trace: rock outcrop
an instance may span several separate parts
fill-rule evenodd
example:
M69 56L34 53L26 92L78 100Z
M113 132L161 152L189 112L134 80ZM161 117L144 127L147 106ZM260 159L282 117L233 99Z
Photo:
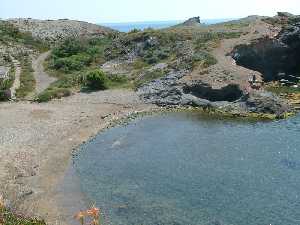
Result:
M184 76L187 71L172 71L164 77L153 81L144 85L138 89L138 94L145 102L155 104L162 106L188 106L208 108L217 109L225 112L242 115L246 115L250 113L273 114L278 116L278 117L291 110L287 102L283 100L271 93L262 90L257 92L245 93L240 89L238 85L228 85L218 89L214 89L207 84L199 82L186 83L182 83L178 80Z
M184 26L197 26L201 24L201 22L200 17L194 17L192 18L191 18L187 20L180 25Z
M292 14L287 12L278 12L277 15L279 17L283 17L287 18L289 17L293 17L296 16Z
M288 25L275 37L266 37L262 39L257 40L247 45L241 45L236 47L232 53L233 58L236 60L237 64L260 72L263 74L265 81L279 80L283 79L288 80L295 82L300 79L300 22L296 22Z
M26 19L21 18L19 19L11 19L7 21L12 24L18 28L22 32L30 32L34 38L37 38L46 41L50 42L54 42L62 40L71 37L101 37L113 33L117 32L109 28L85 22L65 19L55 20L48 20Z

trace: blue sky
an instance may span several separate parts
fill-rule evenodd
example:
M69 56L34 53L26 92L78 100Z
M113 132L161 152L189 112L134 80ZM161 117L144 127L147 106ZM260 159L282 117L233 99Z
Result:
M206 19L217 18L238 18L255 14L272 16L278 11L288 11L296 14L300 14L300 0L0 0L0 18L5 18L28 17L42 19L50 19L67 18L101 23L108 22L152 21L175 20L182 20L190 17L199 16Z

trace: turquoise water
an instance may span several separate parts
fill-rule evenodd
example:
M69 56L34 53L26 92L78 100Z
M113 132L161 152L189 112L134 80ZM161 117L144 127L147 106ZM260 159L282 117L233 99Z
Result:
M151 21L139 22L119 23L101 23L100 25L106 26L119 31L124 32L128 32L134 29L138 29L143 30L147 28L160 29L170 27L181 23L185 21L175 20L173 21ZM205 19L201 21L207 25L214 24L229 21L233 19Z
M253 225L300 225L300 116L285 121L265 122L253 122L229 121L210 119L196 114L178 113L171 114L152 116L135 120L126 126L116 127L102 133L90 142L85 144L74 160L75 168L80 178L82 191L103 210L104 218L104 224L123 225Z

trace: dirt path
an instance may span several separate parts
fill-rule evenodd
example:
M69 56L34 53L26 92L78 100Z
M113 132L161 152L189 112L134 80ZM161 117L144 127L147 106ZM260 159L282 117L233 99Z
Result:
M155 106L147 105L142 103L134 92L125 90L109 90L87 94L80 93L70 97L41 104L25 102L9 103L0 103L0 193L12 201L11 205L16 206L23 212L36 214L46 219L49 225L66 224L65 219L62 214L62 210L58 205L59 199L61 195L56 188L64 176L66 169L71 158L71 153L74 148L96 134L100 130L108 126L111 121L118 118L124 117L130 113L137 111L148 111Z
M57 80L55 79L57 78L51 77L44 71L44 68L43 64L46 59L50 54L52 52L48 51L39 55L37 58L32 61L32 66L34 71L34 75L36 82L36 94L38 94L45 90L49 85L55 81Z
M258 79L261 79L262 75L258 72L236 65L235 61L228 55L233 49L237 45L250 43L253 40L267 36L271 36L276 34L280 30L277 30L272 26L262 21L259 20L252 23L248 26L241 30L246 35L241 35L241 37L233 39L228 39L222 40L218 48L217 48L212 51L212 55L217 59L218 63L208 68L206 71L201 68L196 69L188 76L184 79L191 80L200 80L205 83L210 84L214 88L220 88L229 84L237 84L243 89L248 88L248 80L251 75L255 74Z
M14 65L15 71L15 79L13 85L10 90L11 92L11 99L14 100L16 99L16 90L20 87L20 83L21 67L19 61L18 61L15 59L11 57L11 59Z

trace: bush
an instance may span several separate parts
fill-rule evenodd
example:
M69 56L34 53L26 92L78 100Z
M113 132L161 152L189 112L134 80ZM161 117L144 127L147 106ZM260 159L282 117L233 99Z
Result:
M99 70L95 70L88 72L85 78L85 83L88 88L92 90L104 90L108 88L108 80L107 76L103 71Z
M67 39L59 46L54 49L53 48L52 54L58 57L68 57L77 54L86 50L86 48L83 42L79 40L73 39Z
M85 54L76 54L78 55L73 55L69 57L62 58L54 57L51 65L54 69L58 70L60 69L64 71L65 72L69 72L83 69L86 66L90 65L91 61L92 63L92 59L89 55Z
M43 92L40 94L38 96L36 100L38 102L46 102L56 98L61 99L59 98L70 96L72 93L70 89L66 88L54 88L52 89L48 89Z

